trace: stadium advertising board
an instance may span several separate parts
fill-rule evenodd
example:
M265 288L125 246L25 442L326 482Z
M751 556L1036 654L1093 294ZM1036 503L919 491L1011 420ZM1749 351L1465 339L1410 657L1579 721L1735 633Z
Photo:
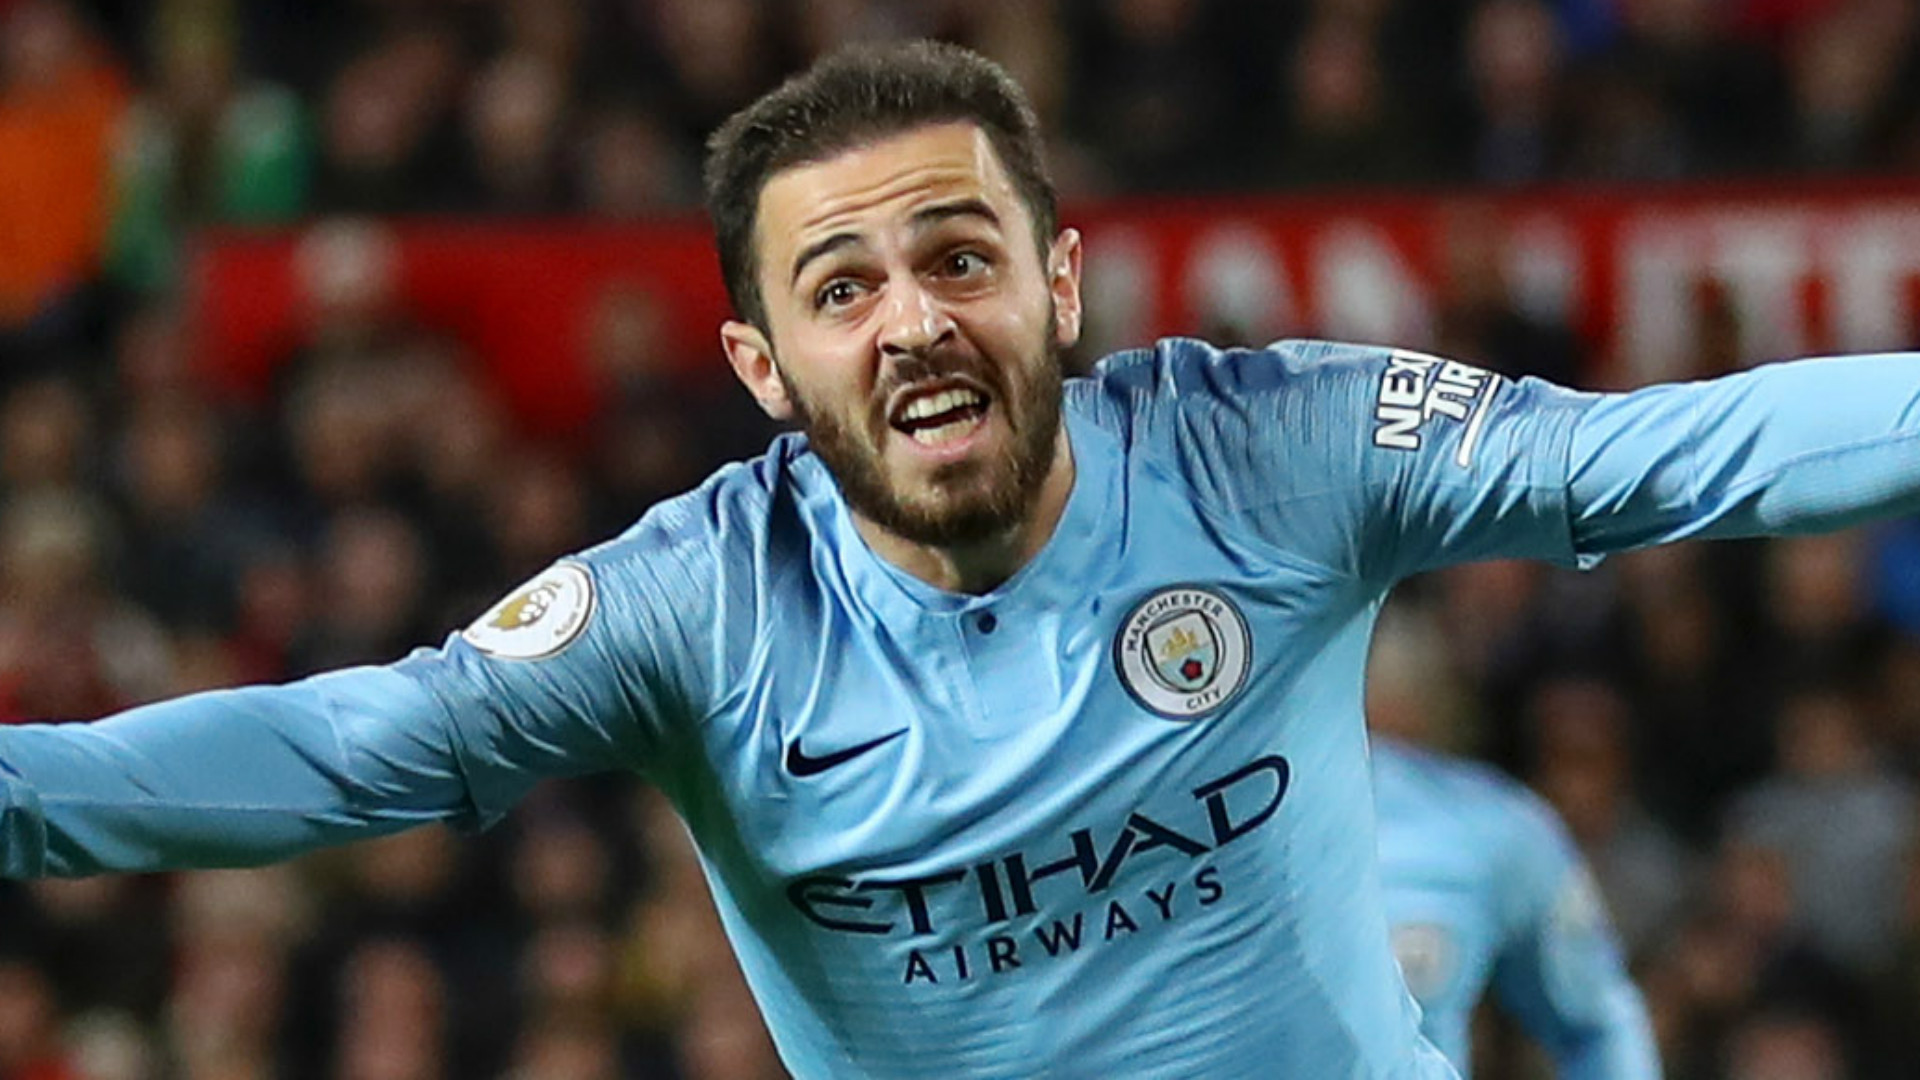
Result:
M1417 196L1139 200L1070 208L1065 219L1086 232L1090 348L1096 353L1176 332L1254 342L1292 335L1436 346L1438 319L1451 297L1475 281L1500 281L1518 308L1538 320L1570 326L1593 346L1588 382L1617 385L1693 375L1707 333L1737 333L1737 355L1747 359L1920 344L1920 194L1895 186L1822 186L1555 191L1494 197ZM451 219L377 224L399 306L411 318L463 344L495 375L531 429L565 432L591 411L597 393L594 356L613 319L639 323L662 360L721 372L715 328L728 311L705 228L697 219L622 226L582 221L497 223ZM190 301L206 365L219 382L244 395L262 391L275 364L296 350L313 315L313 278L342 226L324 221L305 229L271 234L210 233L196 246Z

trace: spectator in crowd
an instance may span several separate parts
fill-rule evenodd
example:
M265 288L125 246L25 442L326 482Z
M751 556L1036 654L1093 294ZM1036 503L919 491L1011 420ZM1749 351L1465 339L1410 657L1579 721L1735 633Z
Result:
M159 881L136 879L107 886L68 880L40 882L24 890L23 903L9 913L8 943L36 955L61 958L49 971L57 1001L83 1015L145 1017L157 1015L168 1000L173 936L171 925L185 905L183 896L170 895ZM170 912L172 919L155 918L156 909Z
M1226 178L1220 138L1234 111L1230 103L1247 88L1237 83L1232 57L1236 55L1222 6L1197 0L1101 0L1088 5L1073 31L1075 72L1067 122L1110 176L1106 184L1150 191L1189 187L1219 187Z
M751 0L661 0L648 4L626 4L628 10L638 13L636 31L654 46L653 54L663 74L661 89L670 104L677 138L687 153L696 155L707 135L729 114L779 79L786 61L786 44L774 7Z
M656 110L638 102L618 101L599 108L586 121L573 164L580 210L594 217L611 221L634 221L692 205L696 188L693 166L672 140Z
M226 496L221 429L207 408L189 400L144 399L123 422L124 438L116 452L115 485L120 504L122 545L118 578L129 597L171 627L222 631L233 624L234 584L251 545L258 542L261 524L250 521Z
M113 590L106 569L109 522L100 504L72 491L49 491L11 500L0 514L0 715L10 719L37 717L81 718L155 699L167 692L171 662L168 640L153 619Z
M1669 171L1777 168L1788 109L1785 83L1778 64L1759 47L1728 32L1730 5L1711 0L1626 0L1618 5L1623 35L1601 64L1610 79L1625 79L1652 89L1659 113L1669 118L1676 141L1668 150L1679 156L1663 168L1655 162L1656 175Z
M10 497L49 492L76 492L87 488L95 481L98 414L83 388L69 377L50 375L16 385L0 403L0 485Z
M317 551L317 594L324 598L302 638L295 642L289 658L289 673L295 676L391 658L432 637L427 621L432 570L422 536L409 520L394 510L376 507L348 508L332 516Z
M506 1074L507 1080L619 1080L635 1074L623 1072L617 1037L609 1025L602 1021L564 1015L553 1017L540 1017L528 1025L516 1045L513 1062Z
M1466 75L1470 83L1473 134L1468 144L1468 175L1478 182L1507 186L1555 178L1564 164L1565 147L1560 142L1564 125L1565 62L1558 28L1548 7L1539 0L1492 0L1475 8L1468 31Z
M1879 756L1855 695L1835 685L1814 685L1789 693L1780 711L1777 772L1733 800L1726 831L1733 842L1777 851L1785 862L1797 911L1811 943L1831 962L1862 978L1878 975L1891 957L1903 898L1903 857L1915 842L1914 824L1920 812L1912 782L1892 771Z
M1731 607L1726 596L1740 594L1737 575L1753 553L1734 544L1709 550L1695 544L1635 552L1616 561L1614 571L1620 613L1615 629L1619 681L1631 704L1635 773L1653 809L1690 841L1704 843L1711 840L1724 799L1764 774L1772 758L1765 688L1739 659L1754 643L1740 639L1735 624L1753 622Z
M448 1048L448 983L433 960L419 944L402 939L376 939L356 946L345 962L338 988L342 1014L332 1078L336 1080L449 1080L459 1074L450 1067Z
M460 183L454 110L465 61L449 28L427 26L399 32L367 49L334 76L325 99L320 125L320 156L313 191L313 207L321 212L357 213L419 212L447 206L456 197Z
M1310 20L1285 58L1287 92L1273 173L1284 184L1325 186L1337 183L1372 186L1411 181L1434 168L1435 147L1429 145L1427 131L1405 111L1385 66L1377 33L1365 22L1330 14Z
M1832 677L1857 680L1865 677L1887 640L1887 628L1875 615L1864 579L1866 534L1851 532L1829 536L1793 538L1768 545L1762 571L1763 621L1774 697L1806 681Z
M307 929L308 913L296 871L282 867L260 870L210 873L182 878L175 898L173 983L167 1013L167 1052L172 1064L184 1077L265 1080L279 1075L280 1029L287 997L288 966L294 940Z
M1820 1018L1851 1045L1861 1044L1867 1019L1861 985L1823 958L1799 925L1789 870L1778 850L1730 843L1719 853L1701 903L1651 962L1646 977L1650 998L1664 1014L1664 1057L1673 1076L1723 1076L1723 1059L1731 1053L1738 1030L1745 1021L1773 1010L1789 1010Z
M650 793L639 800L637 810L643 843L652 856L651 886L631 910L621 981L622 995L629 1023L667 1045L667 1063L690 1080L759 1080L782 1075L771 1042L752 1007L745 981L725 943L692 842L664 799Z
M562 173L562 145L570 122L567 86L562 69L535 53L510 53L495 60L479 73L467 103L466 129L475 190L470 197L475 210L527 215L556 212L564 207L567 194Z
M63 1047L59 1032L59 1009L45 972L32 963L21 959L0 959L0 1074L25 1080L84 1080L68 1051Z
M109 201L112 142L128 101L124 74L95 41L77 9L66 0L17 0L0 11L0 162L7 163L0 171L0 353L17 363L27 350L57 348L63 341L85 336L88 295L101 266ZM0 365L0 379L12 374L11 365Z
M1842 1080L1857 1075L1851 1067L1841 1041L1831 1025L1818 1018L1789 1012L1761 1014L1744 1021L1731 1035L1725 1071L1728 1080Z
M740 457L765 444L775 430L761 413L729 388L699 377L700 364L681 360L668 334L663 300L635 283L615 282L602 293L583 330L588 366L600 412L593 420L588 453L595 492L594 527L600 533L616 532L630 523L637 509L694 486L701 478L701 463Z
M1801 167L1820 172L1864 168L1887 160L1893 153L1888 141L1896 134L1900 109L1906 105L1899 88L1903 67L1913 56L1916 29L1910 5L1869 0L1839 5L1782 45L1792 101L1793 150Z
M266 224L290 221L305 209L312 154L307 118L300 100L286 87L264 80L247 81L238 69L237 27L231 13L215 5L168 0L156 6L152 26L154 84L135 101L117 134L108 259L111 276L123 286L148 295L174 288L181 274L178 249L184 230L206 224Z

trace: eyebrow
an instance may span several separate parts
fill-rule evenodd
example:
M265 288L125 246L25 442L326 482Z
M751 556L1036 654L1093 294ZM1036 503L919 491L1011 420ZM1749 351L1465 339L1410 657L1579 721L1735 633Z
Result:
M915 213L909 222L917 232L957 218L978 218L997 228L1002 224L999 215L983 200L976 198L965 198L924 208ZM790 285L797 282L806 266L813 261L848 246L860 244L863 238L853 232L842 232L833 234L805 247L796 255L791 272Z
M915 229L924 229L956 218L967 217L979 218L996 227L1001 225L999 215L984 201L977 198L965 198L951 202L927 207L915 213L911 223Z

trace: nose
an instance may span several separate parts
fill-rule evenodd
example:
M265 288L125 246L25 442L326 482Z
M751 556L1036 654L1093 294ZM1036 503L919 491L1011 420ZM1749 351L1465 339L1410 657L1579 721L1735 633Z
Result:
M883 323L880 330L879 345L884 354L895 359L925 353L955 335L956 327L945 307L914 277L889 282L883 310Z

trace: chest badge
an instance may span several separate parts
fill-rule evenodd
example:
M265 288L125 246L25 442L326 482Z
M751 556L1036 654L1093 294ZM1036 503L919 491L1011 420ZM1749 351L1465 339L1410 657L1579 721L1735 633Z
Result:
M1423 1005L1431 1005L1451 982L1456 965L1457 950L1452 935L1445 926L1433 923L1413 923L1394 926L1391 930L1391 946L1409 990Z
M1230 701L1244 685L1250 668L1251 642L1247 621L1230 599L1215 591L1190 585L1159 589L1141 600L1125 617L1114 643L1114 659L1121 683L1140 705L1167 719L1195 719L1211 713Z

